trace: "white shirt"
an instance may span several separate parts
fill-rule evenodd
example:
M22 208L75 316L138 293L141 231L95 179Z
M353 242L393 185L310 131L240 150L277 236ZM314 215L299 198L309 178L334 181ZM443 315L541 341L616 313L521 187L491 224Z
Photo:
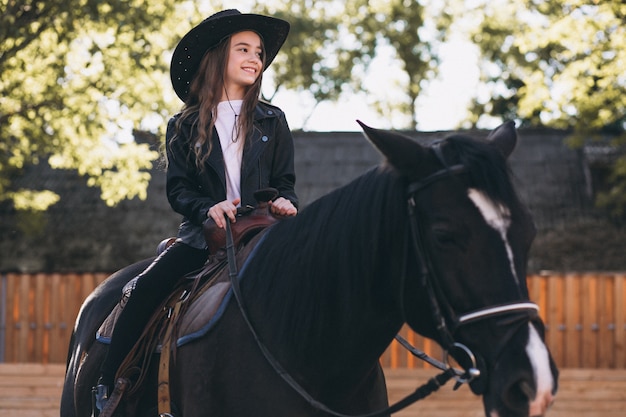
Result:
M233 136L236 134L238 117L241 111L243 100L232 100L228 101L220 102L217 107L217 117L215 123L215 127L219 137L223 155L226 181L227 200L232 201L237 198L241 197L240 185L241 173L241 168L244 138L238 138Z

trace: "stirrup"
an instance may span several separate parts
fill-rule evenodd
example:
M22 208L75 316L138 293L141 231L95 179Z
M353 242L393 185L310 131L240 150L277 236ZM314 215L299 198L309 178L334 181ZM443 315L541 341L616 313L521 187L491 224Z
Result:
M113 391L109 395L108 390L108 386L100 384L96 385L92 390L94 394L94 398L93 417L112 417L118 406L126 390L130 385L130 380L125 378L117 378Z
M92 387L92 413L93 417L98 417L106 405L108 401L109 397L109 386L99 383L96 386Z

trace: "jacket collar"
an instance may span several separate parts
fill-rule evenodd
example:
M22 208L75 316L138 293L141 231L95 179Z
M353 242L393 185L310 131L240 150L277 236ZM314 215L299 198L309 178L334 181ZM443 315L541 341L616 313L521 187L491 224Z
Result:
M255 108L254 120L259 121L266 118L274 118L278 116L281 111L280 109L265 102L259 101Z
M247 139L245 145L242 158L242 180L255 165L254 161L259 158L269 140L267 135L271 132L264 132L261 128L261 121L278 117L281 111L280 109L264 102L259 102L255 108L253 130L251 134ZM205 163L209 164L219 176L222 183L225 188L225 179L223 157L220 144L217 135L213 135L213 149ZM197 112L191 117L187 121L197 120Z
M269 104L263 101L259 101L255 108L254 115L254 122L259 121L268 118L272 118L277 117L282 112L279 108ZM183 124L193 125L193 124L197 123L199 117L197 111L196 111L183 121ZM180 113L177 115L180 116Z

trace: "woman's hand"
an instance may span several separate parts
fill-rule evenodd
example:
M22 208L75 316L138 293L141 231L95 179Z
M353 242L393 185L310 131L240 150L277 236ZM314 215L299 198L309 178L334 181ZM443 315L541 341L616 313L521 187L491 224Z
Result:
M211 207L207 213L207 217L211 217L219 228L225 228L225 214L229 218L232 223L236 223L237 206L240 202L239 197L231 202L226 200L218 203Z
M280 197L275 200L269 202L271 212L276 215L285 216L294 216L297 214L297 210L290 200L286 199L282 197Z

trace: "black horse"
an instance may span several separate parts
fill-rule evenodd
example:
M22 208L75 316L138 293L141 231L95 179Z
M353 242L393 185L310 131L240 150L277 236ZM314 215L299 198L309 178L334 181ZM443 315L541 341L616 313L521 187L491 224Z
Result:
M558 373L543 339L543 325L529 299L525 280L527 256L535 231L531 216L516 196L505 161L516 145L516 133L512 121L494 130L486 140L476 140L457 134L428 147L395 133L364 127L367 139L385 156L385 163L309 205L297 216L272 225L240 271L242 302L260 342L299 386L319 403L303 397L279 375L262 352L236 301L230 300L219 323L205 336L178 347L171 369L171 398L182 417L217 416L329 416L325 407L341 414L357 415L375 412L388 406L384 376L378 360L404 322L421 335L435 340L466 368L477 368L481 375L470 380L471 390L482 395L486 414L491 417L543 416L556 393ZM81 309L71 341L61 407L61 417L85 417L90 415L91 393L106 346L94 341L94 333L120 298L120 288L148 264L146 260L115 273L90 295ZM133 416L155 405L156 379L148 378L143 396L134 406Z

